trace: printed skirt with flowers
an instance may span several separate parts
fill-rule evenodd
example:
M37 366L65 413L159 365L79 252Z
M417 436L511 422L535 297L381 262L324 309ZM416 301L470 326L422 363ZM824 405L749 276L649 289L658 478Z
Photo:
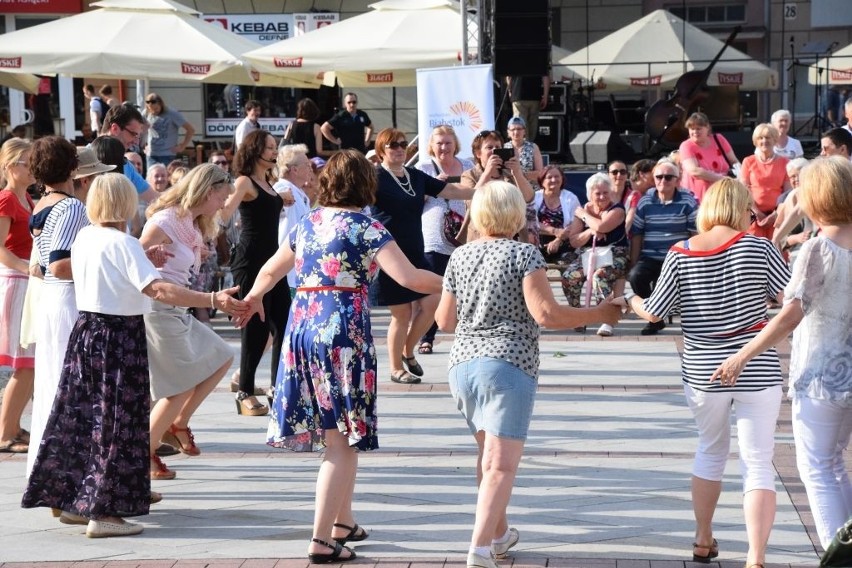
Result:
M335 429L348 438L351 447L365 451L378 449L376 404L377 382L377 360L371 332L367 289L378 268L374 259L376 252L393 238L380 223L360 213L322 208L309 212L287 239L296 254L297 290L292 303L267 434L267 443L272 446L298 451L313 451L323 448L325 429Z
M150 413L149 377L145 328L142 316L120 316L81 312L72 331L55 400L22 501L22 507L51 507L89 517L146 515L149 511L150 494L148 425Z

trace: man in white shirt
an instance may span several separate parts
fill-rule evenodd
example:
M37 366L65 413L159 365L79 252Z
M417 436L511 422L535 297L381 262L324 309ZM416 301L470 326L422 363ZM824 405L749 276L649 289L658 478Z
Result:
M274 184L273 189L280 194L285 194L285 205L282 209L279 221L279 245L284 243L292 229L310 210L311 202L315 196L309 195L305 192L305 187L314 175L309 158L307 157L308 149L304 144L282 146L278 153L277 164L280 177L279 181ZM295 270L291 270L287 275L288 283L291 289L296 289ZM292 204L288 204L286 193L292 194Z
M248 134L261 128L259 121L263 109L261 103L256 100L249 100L245 106L246 117L238 125L235 132L234 148L237 149Z

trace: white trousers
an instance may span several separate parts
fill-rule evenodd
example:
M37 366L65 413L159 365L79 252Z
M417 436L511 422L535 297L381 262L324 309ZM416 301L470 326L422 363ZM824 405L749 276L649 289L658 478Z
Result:
M806 490L819 538L823 547L827 548L837 530L852 514L852 484L845 466L843 452L849 444L852 427L852 401L833 401L814 399L803 396L795 396L792 405L792 422L796 451L798 471Z
M694 415L699 431L699 441L693 468L693 476L712 481L721 481L730 450L731 434L731 410L735 411L743 489L744 493L758 489L775 491L775 471L772 462L774 451L774 436L783 391L780 385L756 391L704 392L685 384L684 389L687 402Z

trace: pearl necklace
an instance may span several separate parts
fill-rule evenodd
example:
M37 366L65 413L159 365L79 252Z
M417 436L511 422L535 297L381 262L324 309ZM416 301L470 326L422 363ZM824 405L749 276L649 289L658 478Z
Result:
M412 197L417 196L411 185L410 177L408 171L403 167L403 171L405 182L401 182L399 178L384 164L382 164L382 168L387 172L401 189L408 195Z

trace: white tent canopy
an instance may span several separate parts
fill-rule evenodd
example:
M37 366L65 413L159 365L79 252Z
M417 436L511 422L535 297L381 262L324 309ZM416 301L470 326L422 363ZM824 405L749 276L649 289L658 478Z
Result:
M21 30L0 35L0 58L6 62L15 61L15 66L6 65L6 71L17 73L52 74L98 78L153 79L245 84L251 84L259 76L239 57L245 52L258 47L255 43L197 17L198 12L171 0L102 0L91 4L101 9L84 12ZM301 86L302 82L296 79L295 86Z
M554 63L561 70L564 65L570 73L562 71L561 75L571 75L586 82L602 82L599 86L607 91L638 90L653 88L671 88L684 72L705 69L723 48L723 42L662 9L653 12L625 27ZM778 80L776 72L734 48L727 47L708 77L707 84L711 86L732 85L745 89L777 89Z
M384 0L370 5L370 11L302 35L259 48L245 54L245 58L264 75L260 83L265 84L269 75L289 70L322 77L326 85L333 85L335 79L344 87L411 86L416 84L416 68L453 66L461 63L462 31L458 3L447 0Z
M835 52L828 57L822 58L815 65L811 65L809 69L808 78L809 83L814 84L845 85L852 84L852 43ZM818 68L823 69L823 73L818 77Z

